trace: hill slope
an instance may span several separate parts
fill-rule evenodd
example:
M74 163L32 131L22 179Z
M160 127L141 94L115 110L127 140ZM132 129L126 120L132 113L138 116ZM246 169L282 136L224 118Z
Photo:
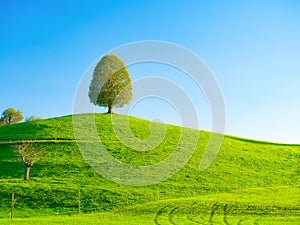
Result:
M208 141L210 133L182 128L192 136L196 134L200 136L195 152L189 162L182 170L166 181L151 186L137 187L126 186L112 182L104 178L92 169L82 156L74 139L72 123L72 115L58 118L22 123L14 125L0 127L0 218L7 218L9 214L11 192L14 192L17 200L15 213L16 217L40 215L73 214L77 212L78 196L79 191L81 196L81 212L93 212L117 210L134 205L180 198L197 197L237 191L236 199L240 198L237 190L245 190L255 188L265 188L274 187L274 193L269 196L276 194L277 188L283 186L287 189L298 190L299 182L299 162L300 146L284 145L252 141L226 136L217 157L208 169L203 172L199 172L199 163ZM98 133L107 150L117 159L123 162L134 165L150 165L160 162L171 154L176 147L181 133L180 127L155 123L140 119L129 117L130 127L134 135L141 140L146 139L151 135L149 124L158 133L166 131L164 138L152 151L134 151L122 143L114 133L114 128L111 124L111 115L103 114L96 114L95 119ZM38 147L46 149L44 157L33 166L31 172L31 180L27 182L22 180L23 172L23 167L21 163L13 152L13 145L24 139L32 139ZM76 126L82 126L92 119L94 115L78 115L81 119ZM113 120L118 122L127 121L127 117L119 115L113 115ZM289 194L294 198L299 198L299 192L293 192ZM183 144L189 145L190 140L186 139ZM155 142L159 141L155 138L148 140ZM128 141L132 138L128 133Z

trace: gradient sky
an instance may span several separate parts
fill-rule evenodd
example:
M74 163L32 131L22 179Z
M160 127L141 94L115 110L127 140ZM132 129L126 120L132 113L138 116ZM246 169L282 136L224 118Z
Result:
M223 93L227 112L226 133L256 139L290 143L300 143L300 87L300 2L296 0L277 0L195 1L160 1L156 0L120 1L61 1L57 0L47 1L18 1L14 0L6 1L2 0L0 10L1 33L0 38L0 74L1 78L0 101L0 111L13 107L22 111L25 116L35 115L45 118L71 114L75 92L82 75L91 63L111 49L129 42L145 40L162 40L176 43L189 49L198 55L211 69ZM128 69L133 79L161 72L176 83L175 72L171 74L159 66L143 65ZM158 104L155 99L149 99L132 111L132 115L150 119L157 116L158 110L153 110ZM202 115L201 129L209 129L209 112L196 103L198 112ZM162 119L168 123L178 123L176 117L166 115L173 115L170 108L168 113L163 112ZM196 102L199 96L195 95L192 99Z

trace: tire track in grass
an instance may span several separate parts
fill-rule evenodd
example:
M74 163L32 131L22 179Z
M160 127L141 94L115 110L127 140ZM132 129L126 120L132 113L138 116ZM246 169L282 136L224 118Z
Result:
M224 205L223 216L223 220L226 225L230 225L228 221L227 220L227 216L230 211L228 208L228 204L226 204Z
M176 207L172 209L168 214L168 219L171 224L176 225L175 222L172 221L173 217L176 215L176 211L180 208Z
M209 224L212 225L213 225L213 218L216 211L219 207L220 206L216 203L214 203L211 209L209 220Z
M188 221L183 223L205 224L212 225L218 224L233 225L241 225L245 223L250 223L254 225L259 225L260 218L255 217L255 216L251 210L255 208L249 206L246 208L233 205L226 203L218 203L216 202L211 205L204 206L196 203L179 206L173 205L169 205L159 208L155 216L154 221L155 225L171 224L174 225L178 224L178 222L174 216L180 215L184 215L184 211L188 213L183 219ZM205 207L207 210L207 206L209 207L211 211L203 210ZM196 218L200 215L200 220ZM206 216L209 216L208 220Z
M237 223L237 225L241 225L241 223L246 219L240 219Z
M227 225L231 225L228 221L227 219L229 214L231 210L230 211L230 206L227 204L225 204L223 210L223 222ZM245 218L238 220L239 221L235 224L238 225L242 225L242 222L249 220L246 218ZM259 219L255 219L253 222L254 225L259 225L258 220L259 222ZM248 217L251 217L251 214L249 214Z
M159 217L165 212L167 212L166 208L167 210L169 207L170 206L165 206L161 208L157 211L157 212L154 219L154 223L157 225L161 225L163 224L159 223Z
M194 219L195 215L194 217L190 216L188 216L187 219L191 222L199 224L201 223L199 222Z
M197 203L193 203L190 207L192 208L197 207L198 210L196 211L191 215L187 216L187 219L191 222L198 224L202 224L203 225L205 220L205 218L207 215L207 213L203 213L203 208L205 208L205 205L204 205ZM200 220L200 222L196 220L197 216ZM207 224L206 222L205 224Z
M191 222L198 224L202 224L200 222L195 220L196 216L197 213L197 215L200 214L201 210L202 209L198 207L200 206L196 203L194 203L190 206L192 207L196 206L198 209L198 211L191 215L187 216L187 219ZM202 215L200 216L201 220L203 220L203 216Z

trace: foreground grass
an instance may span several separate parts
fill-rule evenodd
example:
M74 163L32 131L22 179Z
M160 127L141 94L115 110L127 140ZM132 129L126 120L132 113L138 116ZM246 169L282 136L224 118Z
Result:
M203 172L199 172L199 164L211 134L207 132L188 129L184 130L191 136L200 135L194 154L188 163L182 170L166 181L154 185L142 187L133 187L117 184L104 178L92 169L82 156L74 139L71 116L64 117L0 127L0 213L0 224L80 224L121 224L196 224L224 224L224 211L226 216L225 221L232 221L228 224L296 224L295 220L298 216L300 198L299 189L299 164L300 146L269 143L255 141L226 136L217 157L208 169ZM110 115L96 115L95 120L98 134L106 148L115 158L128 164L137 165L151 165L161 161L170 155L177 146L181 131L180 127L158 124L152 124L154 136L149 142L149 146L154 147L151 151L135 151L121 142L115 134ZM22 180L23 167L14 153L14 145L24 139L33 139L37 147L46 149L44 157L31 168L31 180L27 182ZM135 118L129 118L131 131L135 137L146 141L151 135L149 128L150 122ZM117 121L119 132L124 133L127 143L135 142L133 136L128 134L123 121L127 121L127 116L113 115L115 121ZM93 115L78 115L77 126L82 127L82 132L89 132L84 128ZM13 192L16 199L14 219L9 221L10 209L10 199ZM81 196L81 210L84 215L76 216L79 192ZM166 134L162 140L158 142L159 137L154 135L159 133L166 128ZM183 142L183 146L189 146L190 139L186 138Z
M33 218L18 219L10 220L0 220L1 224L6 225L20 225L18 224L29 225L35 224L44 225L51 225L62 224L71 225L94 224L101 224L105 225L114 224L137 225L144 224L148 225L153 224L153 220L151 215L138 216L127 215L123 215L110 213L101 213L99 214L88 215L70 216L57 216L59 217L50 216L52 217Z
M289 187L285 186L274 188L259 188L242 190L219 194L214 194L198 197L164 200L147 203L125 208L121 210L103 213L99 213L71 216L52 216L38 218L10 219L4 219L0 220L1 224L9 224L13 225L26 224L71 224L123 224L127 225L142 224L219 224L271 224L277 224L296 225L299 219L299 199L295 198L291 198L291 194L299 197L300 187Z
M59 225L57 224L74 225L90 224L113 225L117 224L126 225L139 225L143 224L147 225L166 224L188 225L197 224L226 224L224 221L224 216L220 214L216 214L211 222L209 219L205 220L201 218L201 213L197 219L179 215L174 216L171 221L168 219L160 219L159 222L157 220L153 219L152 215L128 215L109 213L102 213L100 214L73 216L46 217L38 218L31 218L8 220L1 220L1 224L6 225L30 225L34 224L45 225ZM266 225L294 225L298 224L299 216L292 215L288 217L280 215L257 215L241 214L239 215L233 215L225 221L229 224L234 224L251 225L255 224Z

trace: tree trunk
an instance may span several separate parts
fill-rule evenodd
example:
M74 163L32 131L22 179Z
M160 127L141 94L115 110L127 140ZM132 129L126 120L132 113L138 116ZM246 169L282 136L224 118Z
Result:
M32 167L28 165L25 165L25 171L24 176L24 180L27 180L25 181L29 180L30 168Z
M108 112L106 113L110 114L113 114L114 113L113 110L113 106L109 106L108 108Z

